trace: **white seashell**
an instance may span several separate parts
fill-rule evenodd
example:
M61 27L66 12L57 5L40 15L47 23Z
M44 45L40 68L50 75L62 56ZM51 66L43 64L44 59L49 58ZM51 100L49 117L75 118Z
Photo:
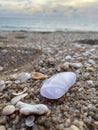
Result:
M11 100L11 104L15 105L17 102L29 94L26 93L24 94L22 94L15 97Z
M42 96L47 98L50 99L57 99L64 95L75 82L76 80L76 74L72 72L61 72L63 73L59 73L53 76L49 79L45 81L40 91L40 92Z
M21 73L18 78L18 80L21 80L19 81L24 82L31 78L31 74L29 73Z
M5 84L4 80L0 80L0 91L4 91L2 90L5 89Z
M29 105L31 104L24 103L19 101L16 105L16 108L17 106L20 110L20 113L26 115L34 114L41 115L46 114L44 113L49 113L50 112L47 106L43 104Z
M25 125L29 127L30 127L34 125L35 116L33 115L29 116L25 119Z
M14 113L15 109L16 108L12 105L7 105L9 106L6 106L3 110L2 114L5 115L9 115L13 113Z

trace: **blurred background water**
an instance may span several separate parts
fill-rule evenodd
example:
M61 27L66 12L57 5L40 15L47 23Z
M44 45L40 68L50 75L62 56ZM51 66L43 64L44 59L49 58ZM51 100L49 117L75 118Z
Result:
M29 18L31 17L25 18L26 17L22 18L24 17L19 18L7 17L0 17L0 29L3 30L19 30L36 31L98 31L98 22L97 22L98 20L90 19L86 20L88 19L72 19L64 17L35 17Z

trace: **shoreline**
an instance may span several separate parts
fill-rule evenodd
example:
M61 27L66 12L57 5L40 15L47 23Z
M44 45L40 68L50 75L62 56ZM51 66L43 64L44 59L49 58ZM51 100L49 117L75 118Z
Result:
M73 30L69 31L71 30L67 31L58 30L50 31L40 31L26 30L10 30L4 29L0 29L0 33L1 31L10 32L25 32L38 33L54 33L58 32L63 33L98 33L98 31L84 30L86 31L80 30Z

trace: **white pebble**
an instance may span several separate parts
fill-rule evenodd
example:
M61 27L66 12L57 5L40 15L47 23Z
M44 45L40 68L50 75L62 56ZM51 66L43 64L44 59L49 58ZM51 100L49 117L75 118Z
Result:
M73 67L78 69L79 68L83 66L83 64L81 63L73 63L72 65Z

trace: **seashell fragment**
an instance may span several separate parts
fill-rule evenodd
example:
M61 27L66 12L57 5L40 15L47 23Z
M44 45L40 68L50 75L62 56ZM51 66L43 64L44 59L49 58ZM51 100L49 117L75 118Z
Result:
M48 76L38 72L33 72L32 74L32 78L35 80L44 79L48 78Z
M29 116L25 119L25 125L29 127L30 127L34 125L35 116L33 115Z
M31 74L29 73L21 73L18 78L18 80L21 80L19 81L24 82L31 78Z
M0 80L0 91L4 91L2 90L5 89L5 84L4 80Z
M15 97L11 100L11 103L14 105L20 100L29 94L26 93L24 94L22 94Z
M12 105L7 105L9 106L6 106L3 110L2 114L5 115L9 115L13 113L14 113L15 109L16 108Z
M49 79L45 81L40 91L40 94L44 97L48 98L49 99L57 99L64 95L76 81L76 74L72 72L64 72L56 74Z
M43 104L29 105L31 104L24 103L19 101L16 105L16 107L20 109L20 113L26 115L34 114L41 115L46 114L44 113L49 113L50 112L47 106Z
M27 90L26 86L23 91L19 93L11 93L16 96L17 96L22 94L26 92Z

